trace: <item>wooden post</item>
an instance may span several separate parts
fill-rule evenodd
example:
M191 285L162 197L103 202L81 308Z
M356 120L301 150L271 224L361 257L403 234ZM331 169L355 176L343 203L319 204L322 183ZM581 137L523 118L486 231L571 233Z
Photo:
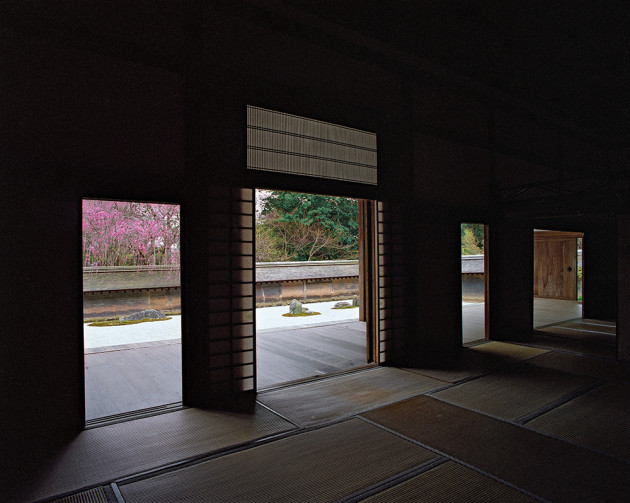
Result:
M369 363L377 361L377 351L375 341L377 322L377 291L376 284L378 276L377 266L375 262L376 252L376 231L375 227L376 217L376 204L372 201L360 199L358 203L359 247L359 321L366 321L366 342L367 362Z

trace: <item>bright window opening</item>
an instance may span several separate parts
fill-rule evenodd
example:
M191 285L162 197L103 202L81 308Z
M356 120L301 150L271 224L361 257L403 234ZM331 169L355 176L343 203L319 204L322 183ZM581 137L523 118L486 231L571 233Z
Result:
M182 399L181 356L180 212L180 205L86 199L82 203L83 309L86 421L88 425L127 415L132 412L179 406Z
M256 190L256 325L258 390L284 383L343 371L367 365L366 303L360 282L363 252L361 243L365 233L359 224L360 201L356 199L270 190Z
M486 339L486 302L485 287L487 279L486 263L484 251L485 245L485 225L478 223L461 223L461 252L462 294L462 331L464 344Z

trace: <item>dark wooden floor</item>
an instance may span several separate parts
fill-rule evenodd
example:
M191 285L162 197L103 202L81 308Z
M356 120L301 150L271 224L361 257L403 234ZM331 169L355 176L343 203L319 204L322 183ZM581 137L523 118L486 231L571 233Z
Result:
M485 307L484 303L476 303L472 304L464 304L462 307L462 341L464 344L479 340L483 340L485 337Z
M85 366L86 420L182 401L181 368L181 343L174 341L163 342L165 343L150 343L143 347L129 347L125 349L86 354L84 358Z
M147 343L144 347L123 347L123 349L85 354L86 414L88 420L182 401L181 378L181 344L175 341ZM335 324L304 328L259 330L257 334L257 361L258 389L292 381L355 368L366 364L366 339L364 322L344 322Z
M257 389L264 389L276 384L352 369L366 364L366 333L365 322L353 321L314 327L277 330L257 330Z

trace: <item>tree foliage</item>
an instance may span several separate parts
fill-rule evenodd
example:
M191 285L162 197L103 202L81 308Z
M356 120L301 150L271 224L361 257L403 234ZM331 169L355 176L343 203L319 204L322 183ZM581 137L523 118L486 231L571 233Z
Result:
M484 238L484 228L483 224L471 224L465 223L461 225L461 251L462 255L470 255L483 254Z
M82 208L82 249L84 266L123 266L146 265L175 265L179 263L180 214L178 205L96 200L84 200Z
M273 191L266 197L261 214L256 226L256 261L297 261L348 259L358 258L358 202L354 199L299 193Z

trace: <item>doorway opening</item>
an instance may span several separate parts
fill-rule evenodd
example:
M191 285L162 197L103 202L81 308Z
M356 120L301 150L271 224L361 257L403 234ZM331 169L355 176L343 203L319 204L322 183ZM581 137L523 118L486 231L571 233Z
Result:
M551 230L534 229L534 273L533 284L534 306L534 328L538 329L582 318L582 306L581 283L583 272L581 262L581 249L583 233Z
M150 414L182 407L180 242L180 206L176 204L163 204L127 201L84 199L82 203L83 317L83 329L86 426L93 426L145 414Z
M583 233L545 230L535 229L534 234L534 282L533 286L534 302L534 329L538 332L558 338L573 344L578 344L581 351L595 351L599 354L603 350L611 352L616 348L616 323L611 321L588 319L583 317L584 292L589 293L583 286L583 282L588 280L588 272L584 267L588 262L588 257L582 257L582 245L585 238Z
M376 293L374 285L375 205L370 201L324 195L257 189L255 193L255 214L256 349L257 389L264 389L288 383L356 369L375 362L376 354L373 333L375 328L373 298Z
M481 223L461 223L461 274L462 296L462 343L467 344L486 339L486 288L488 277L487 264L485 250L487 227Z

